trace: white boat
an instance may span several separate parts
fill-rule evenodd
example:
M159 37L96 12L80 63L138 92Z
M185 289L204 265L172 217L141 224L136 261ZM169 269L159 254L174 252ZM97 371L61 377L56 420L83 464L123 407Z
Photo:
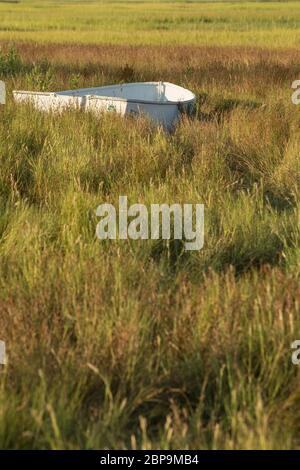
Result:
M114 111L122 115L129 114L137 115L144 114L148 116L158 123L169 129L174 126L182 113L191 114L194 108L196 97L191 91L171 83L167 82L146 82L140 83L121 84L101 87L62 91L53 93L43 92L13 91L15 101L20 102L31 102L37 109L45 111L60 111L71 107L93 112Z

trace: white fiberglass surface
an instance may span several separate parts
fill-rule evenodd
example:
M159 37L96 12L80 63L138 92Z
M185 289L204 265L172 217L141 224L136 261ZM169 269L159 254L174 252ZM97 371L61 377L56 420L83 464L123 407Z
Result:
M127 100L136 100L156 102L170 102L187 101L193 99L194 95L190 91L176 85L164 82L153 82L148 83L138 83L114 85L111 86L73 90L64 91L57 93L58 95L79 96L84 96L89 95L119 98Z
M173 102L180 102L189 101L195 99L195 95L190 91L186 89L176 85L167 83L166 85L165 83L165 95L166 101Z

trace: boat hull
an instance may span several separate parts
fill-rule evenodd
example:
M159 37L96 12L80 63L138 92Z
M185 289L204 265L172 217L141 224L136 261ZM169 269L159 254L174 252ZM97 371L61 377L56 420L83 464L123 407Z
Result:
M77 109L98 114L105 112L115 112L123 116L128 115L144 115L149 117L158 124L170 130L176 124L183 113L188 115L192 113L195 103L195 96L190 91L172 84L166 84L162 82L151 82L144 84L131 84L75 90L53 93L13 91L15 101L20 102L29 102L36 108L42 111L50 111L59 112L69 109ZM113 96L105 96L106 94L115 95L119 94L123 97ZM136 90L137 99L132 98ZM168 92L172 99L167 99L167 92ZM143 90L145 96L149 99L143 99ZM176 92L179 98L176 101Z

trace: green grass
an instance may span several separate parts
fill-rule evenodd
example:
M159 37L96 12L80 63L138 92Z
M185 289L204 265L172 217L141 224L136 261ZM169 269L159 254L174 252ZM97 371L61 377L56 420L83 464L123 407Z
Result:
M15 53L1 56L0 64L8 86L8 104L0 110L0 332L7 344L9 363L0 373L0 448L99 448L190 449L299 448L299 369L291 363L290 343L299 337L300 273L299 217L299 110L290 102L291 84L297 73L297 52L269 52L241 49L112 47L19 45L22 59ZM10 93L13 88L55 89L132 80L157 80L159 76L193 89L199 104L195 118L183 121L171 135L155 127L145 119L122 118L108 114L97 117L69 111L60 117L13 104ZM117 203L119 194L127 194L130 203L188 202L205 204L205 245L202 251L185 253L175 241L99 241L95 235L96 222L95 209L102 202Z
M241 45L269 47L290 47L297 48L300 40L300 2L194 2L176 1L170 2L148 1L127 2L95 1L49 1L25 0L18 3L0 3L0 39L11 40L50 42L136 44L168 44Z

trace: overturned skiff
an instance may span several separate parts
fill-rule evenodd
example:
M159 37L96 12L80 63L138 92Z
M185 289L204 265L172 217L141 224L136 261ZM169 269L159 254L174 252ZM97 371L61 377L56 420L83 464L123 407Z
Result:
M182 113L191 114L194 108L196 97L191 91L171 83L167 82L147 82L143 83L138 83L124 84L64 91L51 93L45 92L13 91L15 101L20 102L31 102L37 109L45 111L59 111L69 108L79 108L85 111L101 112L106 111L114 111L122 115L129 114L137 115L144 114L148 116L158 123L167 128L174 126Z

